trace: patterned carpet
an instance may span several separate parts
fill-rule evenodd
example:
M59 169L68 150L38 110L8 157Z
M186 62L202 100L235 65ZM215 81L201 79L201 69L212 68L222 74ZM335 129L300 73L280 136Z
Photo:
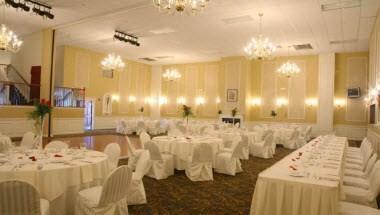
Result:
M287 155L292 151L278 146L274 159L263 159L252 157L247 161L242 161L243 172L234 177L221 174L214 173L214 181L208 182L193 182L188 179L183 171L176 171L175 175L163 180L158 181L154 179L147 177L143 179L147 197L148 205L130 206L129 211L131 215L138 214L173 214L180 215L190 214L194 215L203 214L249 214L250 207L253 193L258 174L259 173ZM120 163L124 165L127 161L125 160Z

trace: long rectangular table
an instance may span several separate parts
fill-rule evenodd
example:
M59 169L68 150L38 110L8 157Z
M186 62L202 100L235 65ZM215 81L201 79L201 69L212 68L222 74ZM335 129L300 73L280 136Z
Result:
M340 200L344 197L341 191L343 168L345 152L347 145L347 139L342 137L328 136L316 138L301 148L293 152L283 159L259 174L252 201L250 215L337 215L339 211L338 205Z

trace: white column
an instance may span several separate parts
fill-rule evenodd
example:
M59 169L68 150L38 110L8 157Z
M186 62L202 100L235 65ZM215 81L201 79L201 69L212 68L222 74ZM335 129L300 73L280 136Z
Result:
M334 111L334 90L335 68L335 53L329 53L325 54L319 54L319 83L318 87L319 97L319 102L317 116L317 122L316 135L328 134L333 132L334 128L333 129Z
M151 97L153 102L151 102L150 111L151 118L155 119L159 119L160 117L160 108L159 99L161 95L161 81L162 73L161 75L162 68L163 67L158 65L154 65L152 66L151 87Z

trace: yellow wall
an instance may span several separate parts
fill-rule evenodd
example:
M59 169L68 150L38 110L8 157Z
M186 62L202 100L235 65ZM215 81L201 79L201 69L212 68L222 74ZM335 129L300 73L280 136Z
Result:
M263 104L265 102L275 103L275 100L269 101L265 101L261 96L262 84L268 84L266 83L262 83L262 72L267 72L263 70L263 63L272 63L276 65L275 70L289 59L292 61L299 62L303 62L305 66L305 71L300 71L306 73L305 100L310 98L317 99L318 97L318 55L314 55L310 56L303 56L281 57L276 57L274 60L262 61L255 60L251 62L250 81L251 81L250 92L250 98L260 98ZM304 119L288 119L288 106L278 107L274 109L278 115L274 118L262 116L262 112L265 111L269 112L272 110L261 110L262 106L256 106L250 105L249 120L254 121L281 121L286 122L309 123L315 123L317 116L317 106L311 107L305 105L305 114ZM276 93L278 97L288 98L288 94L289 82L288 78L277 75Z
M112 116L125 115L135 115L140 106L144 106L146 115L149 115L149 107L140 102L150 95L150 86L151 66L144 64L127 60L124 60L126 64L126 68L120 71L115 71L113 79L103 77L100 63L106 56L106 54L71 46L64 46L64 78L63 82L65 87L78 87L75 80L76 74L75 75L76 67L76 56L81 54L89 57L91 62L89 70L89 81L88 86L86 89L86 97L91 98L96 100L95 107L95 116L102 116L102 97L107 93L120 96L120 102L113 101ZM128 102L128 97L134 93L140 93L136 89L136 87L144 82L143 96L137 97L139 105ZM125 82L120 82L120 76L125 74ZM126 88L125 87L128 83L134 85ZM121 105L124 105L124 111L120 110Z
M341 107L335 107L334 116L334 124L359 125L366 125L368 122L367 116L363 122L358 121L351 121L347 119L347 109L350 101L347 97L347 95L348 83L349 82L348 77L349 61L353 59L364 58L363 63L358 66L360 68L355 68L358 76L363 76L368 77L368 59L369 55L368 52L360 52L356 53L340 53L336 54L335 60L336 64L335 69L335 81L334 85L335 89L335 99L341 99L345 100L345 105ZM362 98L358 98L362 100L362 106L356 107L356 111L366 111L366 105L363 99L367 94L367 86L363 86L361 89Z

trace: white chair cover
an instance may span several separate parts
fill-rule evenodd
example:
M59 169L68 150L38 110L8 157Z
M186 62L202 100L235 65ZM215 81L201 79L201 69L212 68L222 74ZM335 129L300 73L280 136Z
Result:
M239 153L239 158L243 160L249 160L249 141L248 136L243 134L242 136L242 140L241 145L242 143L241 151L237 152Z
M34 133L32 132L26 132L23 136L22 140L21 141L20 146L26 148L26 149L30 149L34 148L35 144L35 138L36 138Z
M147 174L147 176L154 178L158 180L164 179L171 175L174 175L174 160L172 155L168 154L161 154L158 147L154 142L150 141L146 144L146 148L150 153L150 155L152 163L151 167Z
M273 134L271 133L265 137L264 141L260 142L256 142L250 145L250 152L253 156L262 158L266 159L271 158L273 158L274 153L273 150L273 144L274 146L277 144L274 144L273 139Z
M137 127L136 132L138 135L142 132L146 132L147 129L146 128L144 121L141 121L137 122Z
M213 153L211 145L205 142L201 142L203 143L196 144L198 145L194 148L192 157L189 157L189 160L187 166L185 170L186 176L192 181L204 181L213 180L212 164L213 160Z
M366 167L364 172L360 170L351 169L347 169L347 167L344 172L345 176L358 177L362 178L366 178L368 177L370 172L371 172L373 168L375 163L376 163L378 157L376 152L375 152L369 160Z
M132 180L128 190L128 197L127 199L128 205L133 205L146 204L147 202L146 195L144 187L143 180L142 180L145 174L147 174L149 170L151 165L150 156L148 151L144 151L140 155L136 165L136 169L134 173L133 171L132 178Z
M216 172L235 176L237 172L238 173L243 171L241 167L241 163L240 161L238 152L240 151L243 146L240 141L236 144L233 145L235 145L232 151L233 152L227 151L223 151L219 153L216 155L215 164L215 170Z
M366 215L380 215L380 210L365 206L357 204L346 202L340 202L339 205L339 215L361 215L359 214Z
M179 129L173 128L168 131L168 136L173 137L183 136L183 132L182 134L181 131Z
M53 149L60 150L67 149L69 148L67 144L68 143L66 143L62 141L52 141L48 143L45 147L45 149Z
M47 200L41 199L39 194L36 188L32 185L26 182L20 181L5 181L0 183L0 214L7 215L49 215L49 203Z
M108 158L111 171L112 170L118 167L119 160L121 153L121 149L119 145L120 144L115 143L111 143L107 145L104 150L104 153L108 155Z
M134 149L136 148L132 145L128 136L125 136L127 144L128 152L128 166L131 168L132 172L135 168L137 160L139 156L144 150L140 149Z
M151 140L150 136L144 131L140 133L140 141L142 149L144 149L144 147L145 143L146 143Z
M120 167L112 171L108 176L102 186L98 186L90 188L80 191L77 199L76 214L81 215L100 215L123 214L128 214L127 196L128 192L128 188L131 180L132 174L130 169L126 166L120 166Z
M291 134L290 136L284 135L284 138L282 143L284 147L284 148L291 149L296 149L298 145L297 142L299 140L298 135L299 137L299 131L295 129L294 129Z
M347 185L356 187L360 187L366 189L370 188L369 187L369 179L375 172L373 167L376 162L377 158L377 154L375 153L370 159L368 163L368 165L365 172L363 173L364 177L346 176L343 177L343 181L344 185Z
M13 148L12 142L10 138L6 136L1 136L0 134L0 153L4 153L8 151L12 148Z

